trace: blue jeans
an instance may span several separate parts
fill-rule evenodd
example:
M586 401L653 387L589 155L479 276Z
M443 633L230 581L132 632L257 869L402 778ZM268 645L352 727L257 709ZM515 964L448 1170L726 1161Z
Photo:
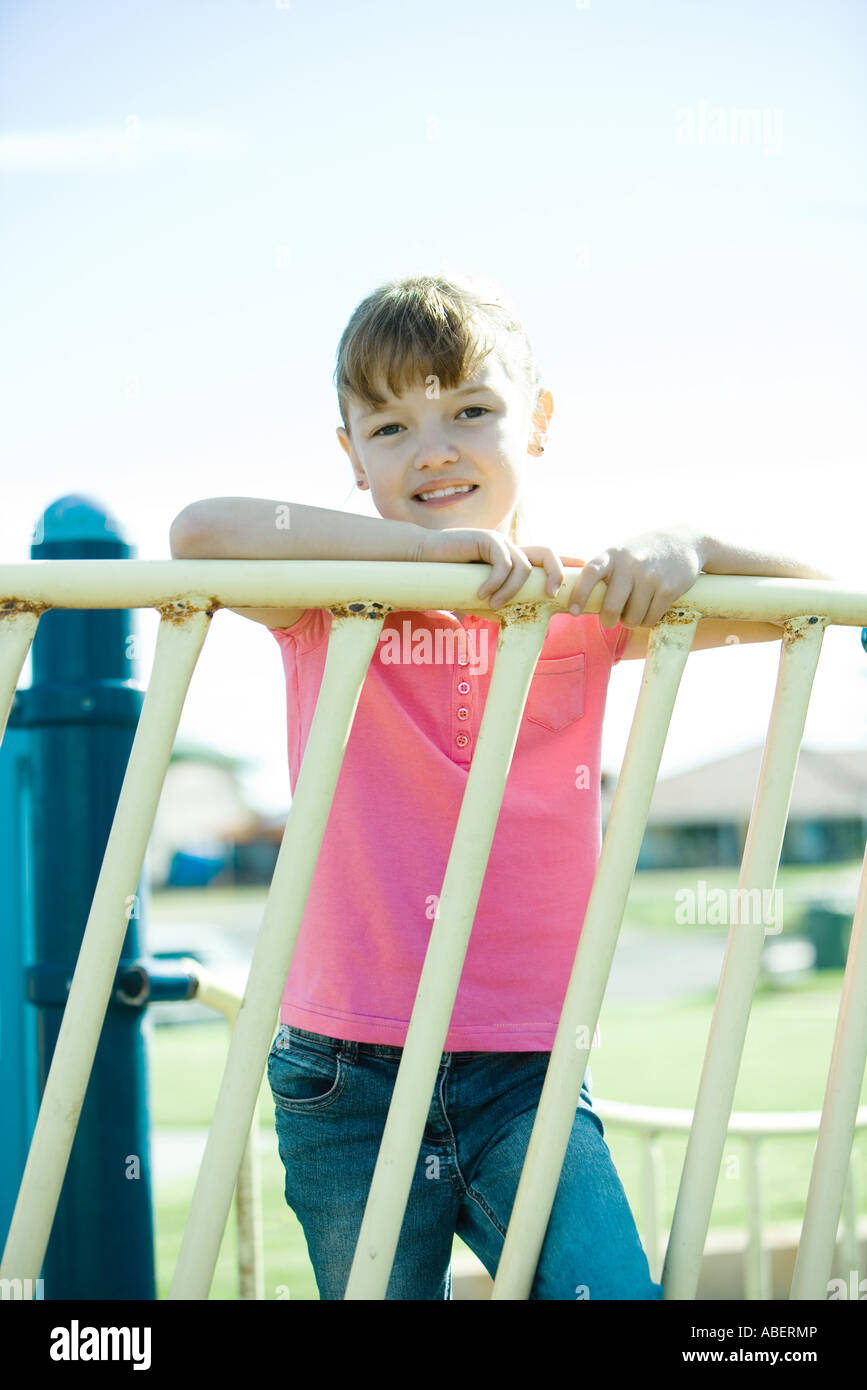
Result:
M473 1250L491 1275L495 1275L550 1055L546 1052L443 1052L386 1296L397 1301L451 1299L450 1255L455 1232ZM321 1299L343 1299L402 1051L400 1047L341 1040L281 1024L268 1057L267 1074L274 1100L279 1151L285 1171L285 1198L303 1228ZM592 1107L590 1073L587 1069L554 1203L529 1298L549 1300L661 1300L662 1286L653 1282L630 1208L605 1141L603 1123Z

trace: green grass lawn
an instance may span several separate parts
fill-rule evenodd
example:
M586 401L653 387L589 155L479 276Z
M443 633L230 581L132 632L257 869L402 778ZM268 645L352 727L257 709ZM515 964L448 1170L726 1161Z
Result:
M318 1293L302 1230L283 1198L283 1171L277 1151L275 1135L274 1145L261 1153L260 1161L263 1237L264 1291L266 1299L317 1300ZM191 1178L161 1187L155 1195L156 1224L157 1298L164 1299L167 1295L178 1256L195 1180ZM221 1247L210 1295L213 1299L238 1299L236 1216L234 1202Z

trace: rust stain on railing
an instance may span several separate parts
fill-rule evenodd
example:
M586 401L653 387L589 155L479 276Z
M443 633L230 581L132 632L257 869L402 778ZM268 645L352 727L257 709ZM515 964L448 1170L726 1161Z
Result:
M522 603L511 606L508 612L503 612L501 616L495 613L491 616L499 617L502 628L524 623L530 623L538 621L542 610L542 605L536 601L532 603Z
M781 625L786 641L791 643L803 640L811 626L821 621L820 616L809 616L805 617L789 618L783 621Z
M162 620L178 625L182 625L197 612L204 612L210 619L218 609L224 607L223 603L214 595L205 600L207 607L181 600L170 600L155 606Z
M375 620L383 619L388 613L395 611L392 605L386 604L378 601L361 600L329 606L328 610L336 620L340 620L355 617L362 617Z
M0 620L23 613L31 613L40 618L45 611L50 610L51 605L47 603L41 603L25 599L12 598L4 600L0 609Z

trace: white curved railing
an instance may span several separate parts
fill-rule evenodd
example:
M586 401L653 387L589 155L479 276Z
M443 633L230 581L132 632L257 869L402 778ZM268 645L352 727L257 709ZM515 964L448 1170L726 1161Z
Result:
M5 1248L0 1276L36 1279L42 1264L125 933L127 903L135 893L186 692L213 613L220 607L327 607L333 617L322 686L231 1045L169 1297L206 1299L249 1133L282 995L354 713L385 615L392 610L460 609L501 623L497 658L345 1296L348 1300L384 1297L524 706L551 615L566 608L566 600L545 596L543 572L535 568L517 600L493 614L476 597L487 566L343 561L119 561L55 560L0 566L0 716L4 725L40 613L49 608L157 608L161 617L153 670L108 841ZM773 891L809 698L826 625L867 626L867 593L828 582L703 575L651 632L640 695L493 1291L494 1299L527 1299L545 1234L682 672L702 616L782 623L780 672L740 874L739 892ZM694 1299L764 937L762 926L731 926L662 1275L666 1299ZM791 1298L824 1298L831 1265L867 1052L867 878L862 876ZM598 613L606 588L598 584L585 609ZM579 570L571 568L561 594L568 595Z
M772 1298L770 1255L763 1209L762 1150L765 1142L818 1134L823 1112L806 1112L731 1112L727 1128L727 1139L742 1139L746 1147L746 1230L748 1239L743 1252L745 1297L754 1301ZM663 1159L660 1136L689 1134L695 1112L683 1109L648 1106L594 1098L594 1108L606 1124L628 1132L638 1139L641 1152L642 1197L640 1231L654 1280L659 1278L662 1270L662 1224L660 1220L660 1196L663 1180ZM856 1286L860 1278L857 1208L852 1159L850 1154L843 1197L841 1254L843 1267L854 1274ZM856 1132L867 1129L867 1107L858 1108L854 1128Z
M255 1105L251 1125L240 1164L235 1191L238 1241L238 1292L240 1300L262 1300L264 1296L264 1268L262 1244L262 1211L260 1170L257 1146L257 1113ZM194 1000L222 1014L233 1028L244 999L193 958L179 957L174 960L175 967L193 978L196 985Z

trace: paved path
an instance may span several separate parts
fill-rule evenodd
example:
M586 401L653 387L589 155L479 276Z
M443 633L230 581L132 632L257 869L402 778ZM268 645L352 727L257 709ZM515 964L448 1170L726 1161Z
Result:
M154 1127L151 1131L151 1159L153 1175L153 1183L155 1188L186 1178L195 1178L199 1170L208 1132L207 1127Z
M621 930L605 995L605 1002L614 1005L633 1002L661 1003L708 991L716 993L727 940L727 929L718 931L706 926L695 928L695 934L625 927Z

